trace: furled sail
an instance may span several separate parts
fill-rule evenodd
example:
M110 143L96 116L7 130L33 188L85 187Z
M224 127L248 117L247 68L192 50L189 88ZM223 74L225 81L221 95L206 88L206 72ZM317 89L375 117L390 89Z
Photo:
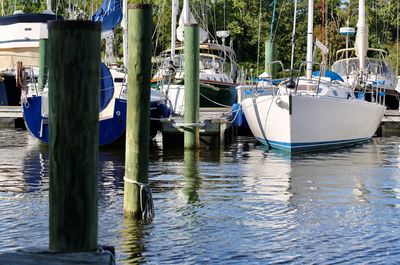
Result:
M121 4L121 0L104 0L103 4L102 5L99 10L97 10L95 14L92 17L92 21L101 21L102 23L102 32L106 32L111 30L121 22L123 16L122 11Z
M184 40L184 25L187 24L198 24L194 16L189 7L188 1L184 1L183 9L181 13L181 15L179 19L179 25L177 29L177 38L178 40L183 42ZM208 34L205 30L200 27L199 30L199 39L200 43L204 42L208 39Z
M364 72L366 69L365 62L365 58L367 54L368 46L368 28L366 24L365 9L365 0L359 0L359 14L357 26L357 31L355 45L355 50L356 54L359 59L360 66L360 71Z

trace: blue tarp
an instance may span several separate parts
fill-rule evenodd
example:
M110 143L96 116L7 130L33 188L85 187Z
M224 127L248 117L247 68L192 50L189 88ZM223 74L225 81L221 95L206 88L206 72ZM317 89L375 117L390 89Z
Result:
M122 13L121 4L121 0L104 0L103 4L102 5L98 11L92 16L92 21L101 21L102 23L102 32L110 31L111 30L121 22L123 14Z
M113 96L114 92L114 86L113 79L109 70L105 64L101 63L101 75L100 98L100 102L99 106L100 108L100 112L105 109L111 100Z
M324 75L323 76L331 78L331 80L338 80L344 82L344 81L341 77L340 75L335 72L328 70L326 70ZM318 76L320 75L320 70L313 72L313 76L319 77Z

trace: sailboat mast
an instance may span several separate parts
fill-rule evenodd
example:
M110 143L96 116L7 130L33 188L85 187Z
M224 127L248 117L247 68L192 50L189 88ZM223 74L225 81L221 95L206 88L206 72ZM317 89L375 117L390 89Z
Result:
M357 28L357 33L356 40L357 46L356 48L359 60L359 64L360 72L363 73L365 72L365 57L367 52L368 46L368 30L366 26L365 11L365 0L359 0L359 10Z
M314 4L314 0L308 0L308 20L307 41L307 51L306 60L307 64L306 69L306 76L309 80L310 79L312 78L313 58L313 22Z
M290 79L293 80L294 62L295 43L295 41L296 26L297 10L297 0L295 0L294 3L294 18L293 27L292 36L291 45L292 43L291 58L290 75Z
M396 55L397 53L396 60L396 75L398 78L399 74L399 4L397 1L397 23L396 38L397 42L396 43L396 51L397 49Z
M176 30L177 18L179 7L179 0L172 0L172 11L171 30L171 57L172 61L174 59L176 43Z
M48 11L52 11L51 0L47 0L47 9Z

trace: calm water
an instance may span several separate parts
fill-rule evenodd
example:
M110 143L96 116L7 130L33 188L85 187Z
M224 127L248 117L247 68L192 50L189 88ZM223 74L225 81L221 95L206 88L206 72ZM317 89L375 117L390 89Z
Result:
M201 263L226 264L399 264L400 257L400 137L375 138L371 143L336 152L304 155L289 158L283 154L265 151L250 138L242 138L223 150L201 151L200 155L177 150L167 152L154 148L151 154L149 183L152 189L156 213L155 221L149 225L136 224L123 219L123 193L124 153L120 150L102 150L100 155L99 200L99 243L116 247L118 264L148 263L153 264L197 264ZM48 246L48 156L47 149L38 145L26 132L0 128L0 252L28 246Z

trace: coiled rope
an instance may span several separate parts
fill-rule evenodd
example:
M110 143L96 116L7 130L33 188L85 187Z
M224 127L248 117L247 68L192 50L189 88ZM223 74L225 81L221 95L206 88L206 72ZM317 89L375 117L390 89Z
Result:
M140 207L142 215L142 220L146 223L151 223L154 219L155 213L151 190L148 184L142 183L126 177L124 177L124 181L128 183L138 185L140 189Z

